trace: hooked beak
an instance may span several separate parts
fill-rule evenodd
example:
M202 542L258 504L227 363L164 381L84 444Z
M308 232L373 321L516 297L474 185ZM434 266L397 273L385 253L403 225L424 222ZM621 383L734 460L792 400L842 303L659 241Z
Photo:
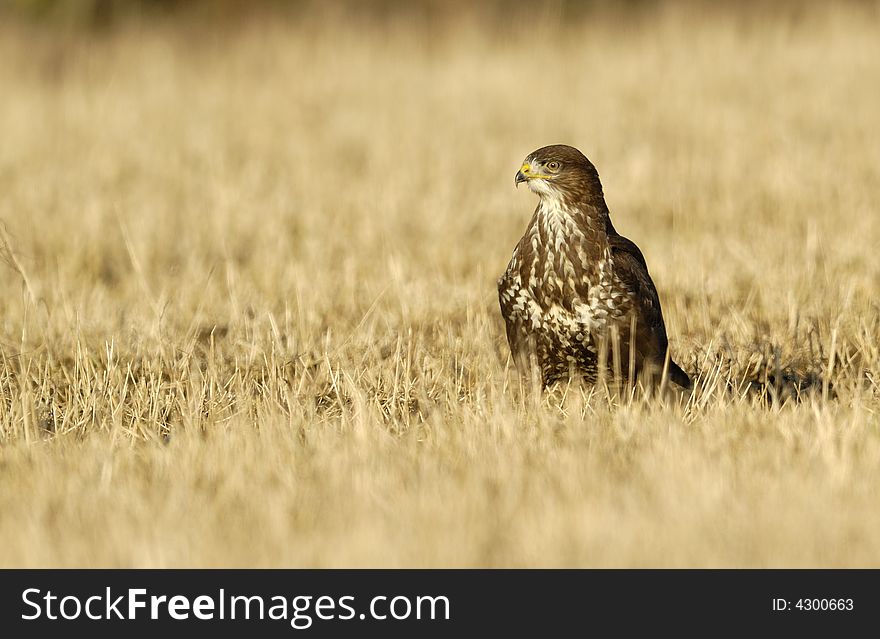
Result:
M530 176L530 167L528 163L523 163L520 169L515 176L515 185L517 188L520 183L527 182Z

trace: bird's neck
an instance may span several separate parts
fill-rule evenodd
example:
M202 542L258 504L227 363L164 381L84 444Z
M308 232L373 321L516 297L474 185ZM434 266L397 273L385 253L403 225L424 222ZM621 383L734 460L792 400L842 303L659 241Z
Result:
M563 194L542 195L534 215L532 223L536 228L540 240L552 244L578 242L602 252L608 243L608 232L611 227L607 208L603 201L598 203L585 200L574 200Z

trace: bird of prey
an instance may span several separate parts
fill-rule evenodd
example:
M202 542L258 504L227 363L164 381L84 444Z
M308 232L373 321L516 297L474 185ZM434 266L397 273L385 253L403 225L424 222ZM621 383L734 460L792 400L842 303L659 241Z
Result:
M527 156L515 177L515 185L525 182L539 197L539 203L523 236L517 244L505 273L498 281L499 300L511 352L520 374L540 379L544 386L577 376L592 382L616 365L623 378L657 380L663 375L685 389L692 385L688 375L667 355L668 341L658 295L641 251L632 241L618 234L611 222L596 168L579 150L565 144L540 148Z

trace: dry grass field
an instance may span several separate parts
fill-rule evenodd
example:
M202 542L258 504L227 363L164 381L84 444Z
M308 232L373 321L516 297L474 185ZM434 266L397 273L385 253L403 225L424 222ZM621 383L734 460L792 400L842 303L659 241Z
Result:
M11 22L0 24L0 566L431 566L880 566L880 101L880 8L876 4L794 7L765 14L674 5L632 13L518 9L492 19L477 12L348 17L336 12L244 19L236 25L142 20L95 31ZM557 141L579 146L599 167L615 226L642 247L662 298L673 356L698 381L692 396L634 400L579 386L554 389L537 405L522 406L513 390L495 283L536 204L535 195L513 186L513 175L528 151ZM757 384L784 374L813 385L796 403Z

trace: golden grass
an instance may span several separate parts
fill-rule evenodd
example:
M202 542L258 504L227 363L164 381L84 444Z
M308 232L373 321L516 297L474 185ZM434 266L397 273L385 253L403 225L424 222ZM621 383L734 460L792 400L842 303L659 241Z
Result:
M12 566L880 566L878 383L880 376L880 221L880 93L880 14L873 4L770 19L672 8L631 20L622 14L560 24L556 15L516 15L495 31L479 20L357 22L330 18L278 23L260 20L213 32L189 27L133 25L92 36L0 27L0 207L4 260L0 290L0 565ZM616 227L641 245L661 294L674 357L699 381L690 399L630 403L574 386L546 395L541 406L521 408L508 384L506 347L494 285L534 207L534 195L513 188L513 174L528 151L556 141L578 145L598 166ZM803 402L774 403L742 385L784 368L825 380Z

